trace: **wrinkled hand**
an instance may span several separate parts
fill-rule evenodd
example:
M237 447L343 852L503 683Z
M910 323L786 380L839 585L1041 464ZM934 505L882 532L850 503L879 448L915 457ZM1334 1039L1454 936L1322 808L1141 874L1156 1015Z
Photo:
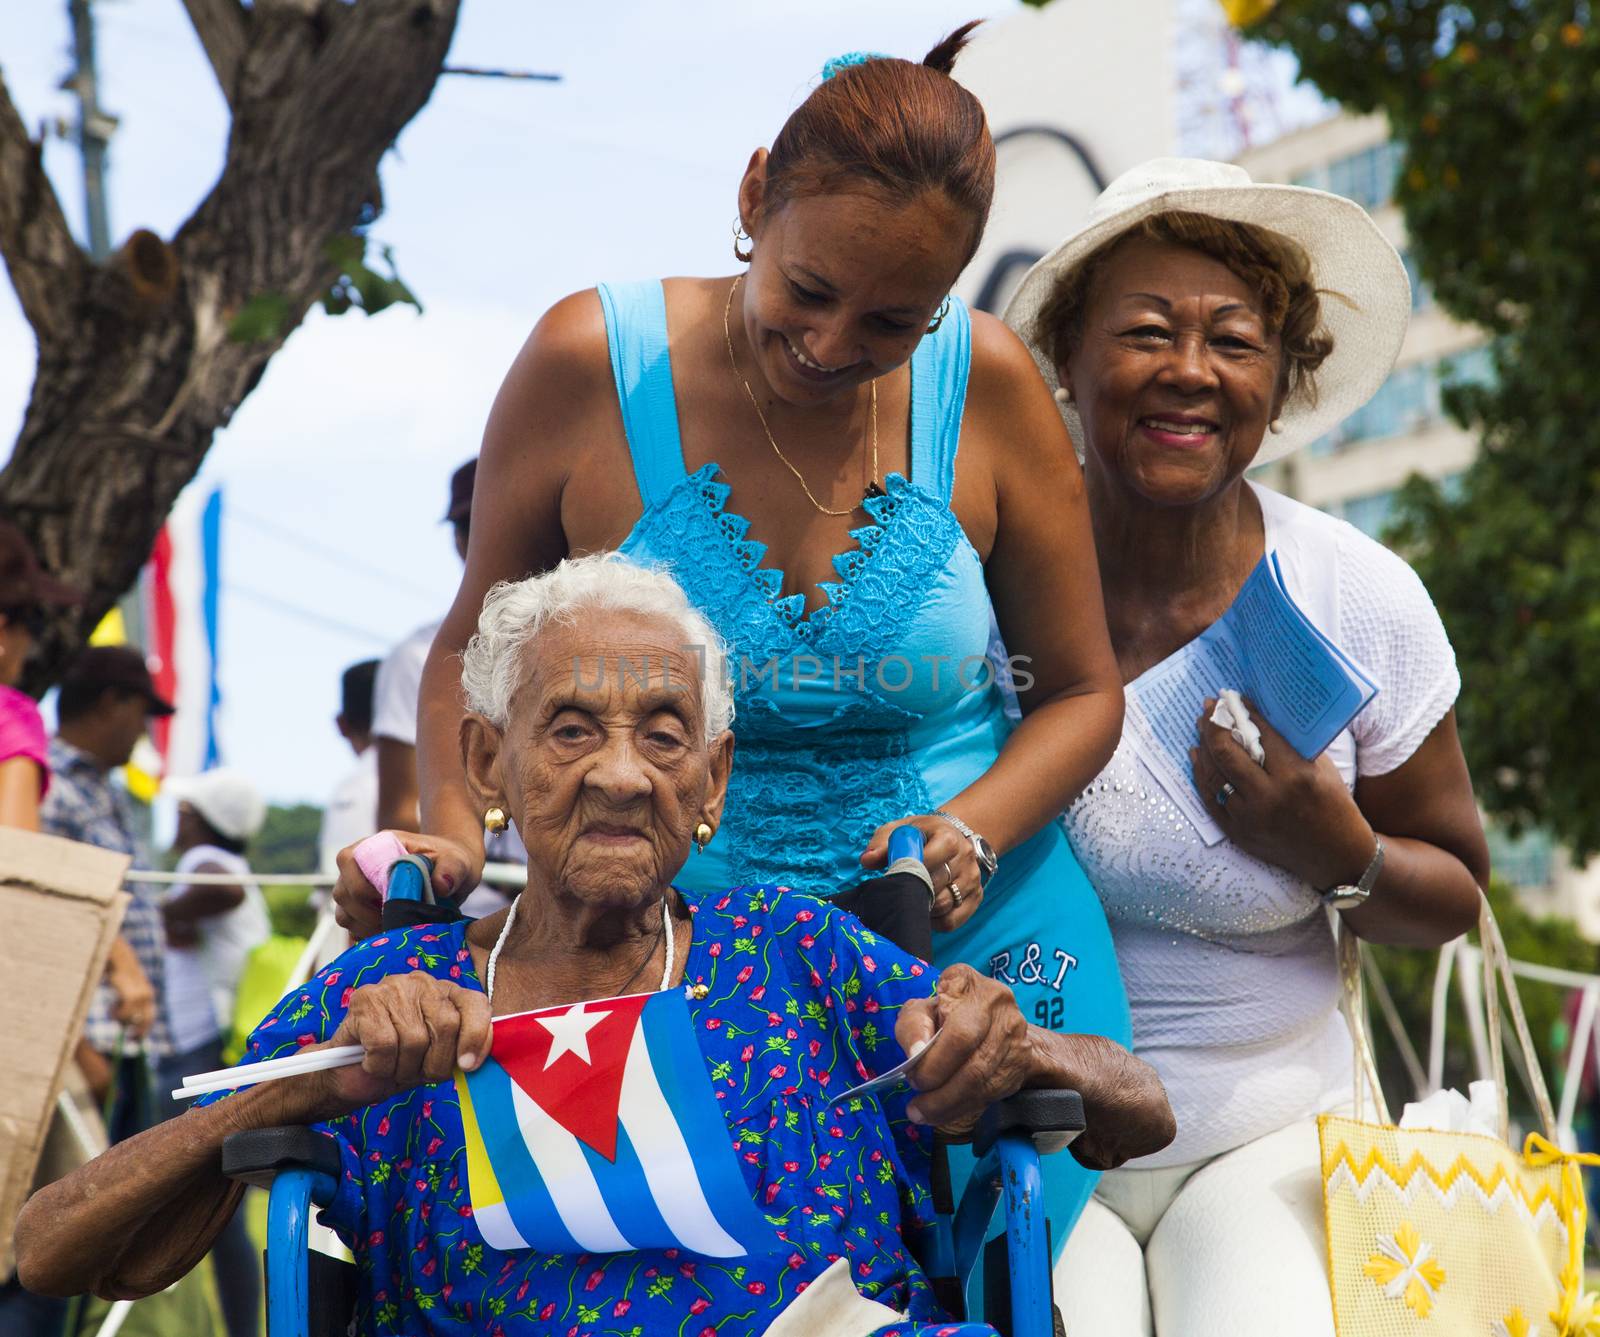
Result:
M1225 729L1209 721L1215 702L1209 699L1198 725L1200 746L1191 750L1196 788L1207 810L1233 843L1265 862L1284 868L1318 891L1357 881L1373 856L1377 839L1327 752L1312 763L1302 758L1251 702L1245 702L1260 730L1266 763L1258 766ZM1225 782L1235 787L1225 804L1217 801Z
M896 1040L908 1055L938 1032L938 1039L911 1071L911 1081L918 1093L907 1108L912 1121L935 1125L949 1137L967 1137L986 1107L1032 1083L1038 1069L1032 1033L1009 988L965 965L954 965L941 972L934 997L913 1000L902 1007L895 1028Z
M435 896L441 900L459 899L473 888L481 875L482 863L464 844L451 838L404 831L392 831L407 851L432 859L434 866L432 885ZM358 940L377 934L381 926L382 897L357 866L353 853L355 845L344 847L337 855L338 879L332 890L336 922Z
M113 1018L126 1027L132 1038L142 1039L152 1027L156 1011L156 998L154 989L148 977L131 952L124 962L114 961L105 978L115 997Z
M887 868L889 836L896 827L908 824L915 826L924 836L923 862L934 882L932 925L937 932L949 932L961 926L976 912L983 899L979 865L971 842L945 819L931 814L912 814L880 826L860 856L861 865L870 870ZM953 884L961 889L959 906L950 889Z
M932 1123L952 1141L967 1137L989 1104L1025 1089L1076 1089L1083 1098L1086 1128L1069 1146L1075 1159L1091 1169L1107 1169L1162 1149L1175 1137L1176 1126L1166 1094L1153 1068L1110 1039L1096 1035L1057 1033L1026 1023L1008 987L962 964L943 971L934 998L913 1000L902 1008L895 1030L896 1041L909 1053L944 1027L924 1058L911 1069L911 1082L918 1092L907 1109L914 1121Z
M484 994L420 972L388 976L373 984L354 989L345 1020L327 1043L309 1049L360 1043L367 1051L362 1064L311 1074L306 1080L314 1119L333 1118L389 1098L412 1087L448 1080L458 1066L467 1072L475 1069L490 1052L492 1037L490 1005Z

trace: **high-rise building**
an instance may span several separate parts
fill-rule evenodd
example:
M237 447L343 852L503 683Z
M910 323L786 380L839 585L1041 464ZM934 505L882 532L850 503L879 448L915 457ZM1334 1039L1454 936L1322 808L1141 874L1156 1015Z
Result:
M1306 186L1346 196L1364 207L1400 252L1412 284L1412 319L1394 371L1368 404L1309 447L1256 472L1262 483L1343 518L1375 537L1381 538L1391 519L1396 490L1412 473L1438 480L1446 489L1472 462L1478 447L1477 433L1461 428L1443 412L1441 392L1449 383L1487 379L1493 373L1483 330L1454 320L1436 305L1411 256L1401 213L1392 196L1404 154L1382 115L1339 114L1242 152L1237 160L1255 180ZM1585 937L1600 942L1600 860L1577 868L1546 832L1535 830L1516 838L1490 827L1490 841L1496 875L1516 884L1529 909L1571 917Z
M1339 115L1243 153L1238 160L1256 180L1312 187L1349 197L1366 209L1403 256L1412 286L1412 318L1398 361L1389 378L1366 406L1306 449L1262 471L1262 481L1312 505L1342 516L1369 534L1380 536L1390 519L1395 490L1413 472L1439 480L1446 486L1469 465L1477 449L1476 435L1457 426L1443 411L1441 391L1450 382L1479 380L1491 374L1483 331L1454 320L1436 305L1411 256L1400 211L1393 202L1393 185L1403 157L1403 147L1391 140L1384 116Z

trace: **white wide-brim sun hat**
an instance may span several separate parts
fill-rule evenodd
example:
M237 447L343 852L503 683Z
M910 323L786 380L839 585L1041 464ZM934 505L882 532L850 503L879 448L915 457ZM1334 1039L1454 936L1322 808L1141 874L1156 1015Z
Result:
M1321 292L1321 329L1333 339L1332 350L1315 375L1316 403L1303 393L1292 394L1280 414L1278 431L1266 434L1254 463L1275 460L1320 437L1368 401L1389 375L1402 346L1411 308L1410 283L1400 256L1363 208L1343 197L1302 187L1256 183L1237 165L1198 159L1157 158L1119 175L1095 200L1083 225L1030 269L1004 312L1004 321L1026 342L1052 391L1061 383L1049 350L1037 339L1036 320L1064 277L1104 245L1151 216L1167 212L1190 212L1248 224L1277 233L1297 243L1309 257L1315 287ZM1080 454L1084 448L1083 428L1074 404L1060 405Z

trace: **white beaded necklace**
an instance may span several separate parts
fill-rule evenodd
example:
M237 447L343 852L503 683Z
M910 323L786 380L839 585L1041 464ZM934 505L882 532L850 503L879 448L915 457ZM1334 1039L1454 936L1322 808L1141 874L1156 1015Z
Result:
M515 921L521 895L511 901L505 921L488 958L486 970L486 996L491 1005L494 991L497 961ZM665 964L658 991L665 990L669 985L675 965L675 935L672 930L670 914L670 896L662 896L662 925L665 942Z

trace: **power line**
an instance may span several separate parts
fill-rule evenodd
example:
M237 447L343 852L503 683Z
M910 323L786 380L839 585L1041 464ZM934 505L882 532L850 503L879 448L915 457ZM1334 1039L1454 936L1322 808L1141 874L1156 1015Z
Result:
M370 630L303 608L270 594L228 581L223 587L225 592L302 622L374 645L388 647L395 640L391 635Z
M289 527L230 504L227 513L232 518L295 547L336 563L354 573L365 575L391 588L402 588L435 603L438 598L437 592L425 589L419 585L399 577L395 573L370 564L345 552L311 539Z

